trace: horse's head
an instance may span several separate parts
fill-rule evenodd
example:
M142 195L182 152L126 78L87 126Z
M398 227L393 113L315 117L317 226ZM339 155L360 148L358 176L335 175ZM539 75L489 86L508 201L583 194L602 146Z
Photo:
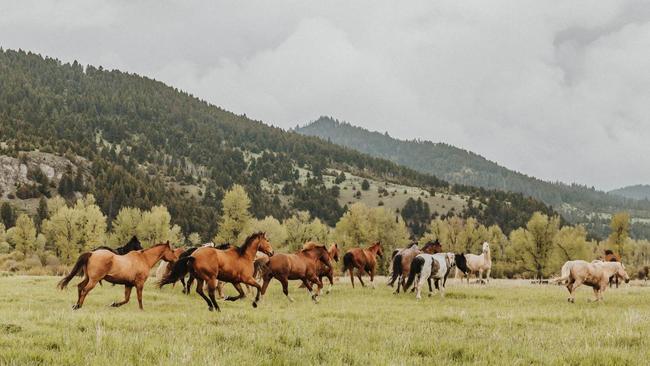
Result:
M376 255L377 255L381 258L383 258L383 250L380 242L376 242L370 247L373 248L375 251Z
M258 242L258 251L262 252L270 257L274 255L273 249L269 241L265 232L261 232L257 234L256 239Z
M486 240L485 242L483 242L482 248L482 252L484 253L488 253L490 251L489 244Z
M338 245L337 243L333 243L330 247L329 252L330 257L335 261L338 262L339 260L339 250Z
M179 257L176 253L172 248L168 240L166 243L160 244L163 248L162 256L161 258L166 261L169 262L173 262L177 261Z
M137 236L133 236L128 243L127 242L126 248L132 251L138 250L142 250L143 248L141 245L140 241L138 240Z
M626 271L625 270L625 266L620 262L614 262L617 266L616 274L619 278L623 279L626 283L629 283L630 279Z

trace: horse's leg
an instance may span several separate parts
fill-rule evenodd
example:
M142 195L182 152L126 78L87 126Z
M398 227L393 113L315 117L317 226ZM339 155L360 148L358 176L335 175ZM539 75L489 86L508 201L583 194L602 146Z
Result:
M142 283L138 284L136 282L136 292L139 306L140 310L143 310L142 295L144 284L144 280Z
M262 288L253 276L248 278L245 278L242 282L248 287L252 287L256 289L257 291L255 298L253 302L253 307L257 307L257 303L260 299L261 291Z
M354 281L353 268L349 268L349 273L350 275L352 288L356 287L354 285Z
M568 290L569 288L570 296L568 300L570 302L575 303L575 290L580 286L581 282L575 281L571 282L567 286Z
M364 269L360 268L358 268L357 274L357 278L358 278L363 288L364 286L365 288L365 284L362 279L362 275L366 273Z
M119 302L114 302L110 305L113 307L118 307L123 305L129 302L130 298L130 296L133 286L131 285L125 285L125 297L123 301Z
M429 292L428 296L431 297L433 292L432 285L432 283L431 278L428 278L427 280L429 291Z
M370 279L370 283L373 289L377 288L375 287L374 278L375 270L373 267L369 273Z
M399 294L400 290L400 288L402 285L402 274L399 274L397 278L397 287L394 291L393 293L395 294Z
M478 284L482 284L483 282L483 270L482 268L478 270Z
M316 303L318 302L317 298L317 294L313 292L312 282L318 285L318 278L317 276L313 276L308 280L305 276L301 279L303 283L307 289L313 301ZM321 285L322 287L322 282Z
M215 309L219 312L220 312L220 308L215 298L215 291L217 287L217 281L215 277L211 278L207 281L206 282L207 285L209 298Z
M487 269L486 274L486 283L489 283L491 271L491 267Z
M329 284L328 288L325 293L328 294L330 293L333 288L333 276L332 271L329 271L326 275L327 278L329 282ZM321 276L321 280L322 282L322 278Z
M185 293L186 287L185 277L183 275L180 279L180 281L182 285L182 292Z
M229 296L224 299L227 301L235 301L245 297L246 296L244 291L242 288L241 283L233 283L233 287L238 291L238 296Z
M98 281L88 278L87 283L85 279L83 282L86 282L85 286L83 287L79 293L78 303L73 306L73 310L75 310L81 308L85 299L85 298L90 291L95 287L98 282Z
M81 295L82 291L88 283L89 279L86 275L83 280L77 285L78 289L78 302Z
M425 279L422 277L420 277L417 282L415 287L416 295L416 299L419 300L421 299L421 286L422 286Z
M219 299L225 299L224 289L224 285L223 281L219 281L217 280L216 288L217 294Z
M282 284L283 292L290 302L294 302L295 300L291 297L289 296L288 287L288 279L284 277L276 277L281 283Z
M213 306L211 300L205 295L203 287L204 282L202 278L197 277L196 280L197 283L196 292L205 300L209 307L209 311L214 311Z
M190 294L192 285L195 280L194 274L190 273L189 278L187 282L186 291L184 292L188 295Z

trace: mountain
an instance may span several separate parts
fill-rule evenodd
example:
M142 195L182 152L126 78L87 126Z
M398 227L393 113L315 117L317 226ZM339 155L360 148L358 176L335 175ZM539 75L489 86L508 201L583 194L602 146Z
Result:
M300 134L317 137L376 157L383 158L424 173L435 175L451 183L520 193L539 200L555 208L570 222L584 224L593 236L601 238L608 236L608 219L610 215L619 211L629 211L634 218L643 219L650 219L650 202L634 200L627 196L607 193L582 185L547 182L506 168L475 153L446 144L415 140L408 141L396 139L385 133L371 131L327 117L322 117L317 120L294 130ZM633 227L633 235L639 238L650 238L650 225L641 223Z
M369 179L377 190L385 186L393 189L390 195L384 187L381 195L396 197L398 188L405 194L429 199L434 195L455 204L439 204L439 215L475 216L485 225L498 224L507 232L526 223L533 211L554 212L551 208L537 200L515 194L460 185L453 186L434 176L316 138L273 127L227 111L165 84L139 75L61 61L27 52L0 49L0 155L7 163L0 166L0 176L14 174L0 193L0 199L28 212L41 197L59 194L71 200L83 193L92 193L103 212L112 220L125 205L147 209L161 203L168 207L174 224L178 224L185 233L198 232L205 238L215 233L223 193L234 184L243 184L251 198L251 210L258 219L270 215L282 220L299 210L307 210L330 225L334 225L352 198L350 191L334 182L334 175L344 172L358 180ZM375 200L376 205L400 205L403 200L385 201ZM50 165L39 163L45 157Z
M621 188L613 190L608 192L609 194L624 197L629 199L638 200L650 200L650 185L644 184L640 184L638 185L634 185Z

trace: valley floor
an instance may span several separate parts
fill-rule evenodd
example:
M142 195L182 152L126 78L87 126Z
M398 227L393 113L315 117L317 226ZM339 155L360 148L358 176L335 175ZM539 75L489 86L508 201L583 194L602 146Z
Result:
M250 299L234 303L220 301L222 313L209 313L206 304L196 295L182 295L179 287L158 290L150 280L144 292L144 311L138 310L136 298L121 308L111 308L106 305L123 297L123 287L106 284L91 291L82 310L72 311L71 306L76 299L76 278L66 292L54 289L58 277L0 277L0 364L113 365L135 364L146 365L341 364L378 365L401 364L490 364L501 365L568 364L600 365L645 363L650 357L650 288L635 286L606 291L604 303L589 303L592 293L591 289L581 288L575 305L566 302L567 292L563 286L535 285L521 281L494 281L487 286L461 285L452 279L445 299L436 296L417 302L412 294L395 296L383 283L375 289L363 288L352 289L344 280L316 306L309 299L305 291L292 284L290 291L297 302L288 303L276 281L259 308L253 310ZM227 292L235 292L228 284Z

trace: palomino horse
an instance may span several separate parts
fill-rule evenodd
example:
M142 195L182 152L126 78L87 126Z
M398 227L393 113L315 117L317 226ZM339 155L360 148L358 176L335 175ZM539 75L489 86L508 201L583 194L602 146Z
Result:
M195 278L197 282L196 292L207 302L210 311L216 310L221 311L214 296L218 281L231 282L240 294L235 297L227 297L227 301L234 301L246 296L240 283L251 285L257 289L257 299L260 295L261 287L253 277L253 262L258 249L268 255L273 257L273 250L264 232L259 232L249 236L241 247L232 246L227 249L220 249L209 247L200 247L190 255L177 261L170 274L159 282L160 287L177 281L189 271ZM208 296L205 295L203 286L206 282L208 289ZM254 301L253 306L258 306Z
M367 248L353 248L347 251L343 258L343 268L342 272L349 271L352 286L354 289L354 279L353 272L354 268L357 268L357 276L363 287L365 287L362 277L363 273L368 273L370 277L370 282L374 289L374 283L373 281L377 263L376 256L383 257L383 251L380 242L378 242L371 245Z
M318 294L313 292L312 284L316 284L320 290L322 287L322 283L319 277L322 272L319 263L331 268L330 256L328 251L325 246L312 244L294 254L280 254L270 257L263 274L263 281L261 295L264 295L271 280L275 278L282 284L283 292L291 302L295 301L289 296L288 289L288 280L301 280L303 285L306 287L313 301L318 302L317 298ZM258 300L262 301L258 292Z
M121 247L115 249L105 246L101 246L92 250L94 251L102 249L107 250L119 255L123 255L136 250L143 250L141 244L136 236L133 236L127 244Z
M592 287L594 291L595 301L601 301L603 298L603 292L607 289L609 280L613 275L624 279L626 283L629 282L629 277L622 263L618 262L610 262L594 261L591 263L580 260L575 260L570 266L569 272L568 276L559 277L555 282L568 281L567 288L570 294L568 301L574 303L575 301L575 291L580 285L584 284Z
M491 254L490 247L488 242L484 242L482 246L482 255L469 254L465 254L466 262L467 267L470 272L466 274L468 285L470 280L469 278L471 273L476 273L478 278L478 283L483 283L483 272L486 271L485 282L489 282L490 275L491 269ZM458 269L456 274L459 274Z
M111 251L102 249L81 254L70 273L57 284L59 288L64 289L74 276L81 271L85 272L85 277L78 285L78 300L72 309L78 309L82 307L85 298L100 280L105 280L114 284L121 284L125 286L125 300L111 305L116 308L129 302L132 287L136 287L139 308L143 310L142 299L142 289L152 267L161 259L170 262L178 259L168 242L163 244L159 244L147 249L130 252L124 255L116 255Z
M327 266L319 261L318 264L318 268L317 272L320 280L323 284L323 277L327 277L329 282L329 286L325 293L329 294L333 288L333 278L334 270L333 266ZM328 250L330 258L337 262L339 261L339 252L338 244L333 243ZM317 243L313 242L309 242L303 245L303 249L308 249L318 245ZM302 288L305 286L301 283L300 288ZM320 296L320 287L317 292Z
M402 250L393 257L392 271L391 280L388 282L391 287L397 279L397 288L393 293L399 293L400 287L403 287L405 283L409 273L413 259L418 255L422 253L432 254L441 252L441 247L438 241L433 242L429 241L422 248L418 248L417 243L413 243L410 247Z
M416 277L419 277L415 287L416 295L416 299L421 299L421 287L426 279L429 287L429 297L433 292L431 279L435 280L435 288L440 291L441 297L444 297L444 292L446 280L451 270L455 265L455 253L442 253L430 254L424 253L416 256L412 263L411 270L409 274L408 279L404 287L405 292L413 284ZM442 286L440 286L440 280L443 280Z

